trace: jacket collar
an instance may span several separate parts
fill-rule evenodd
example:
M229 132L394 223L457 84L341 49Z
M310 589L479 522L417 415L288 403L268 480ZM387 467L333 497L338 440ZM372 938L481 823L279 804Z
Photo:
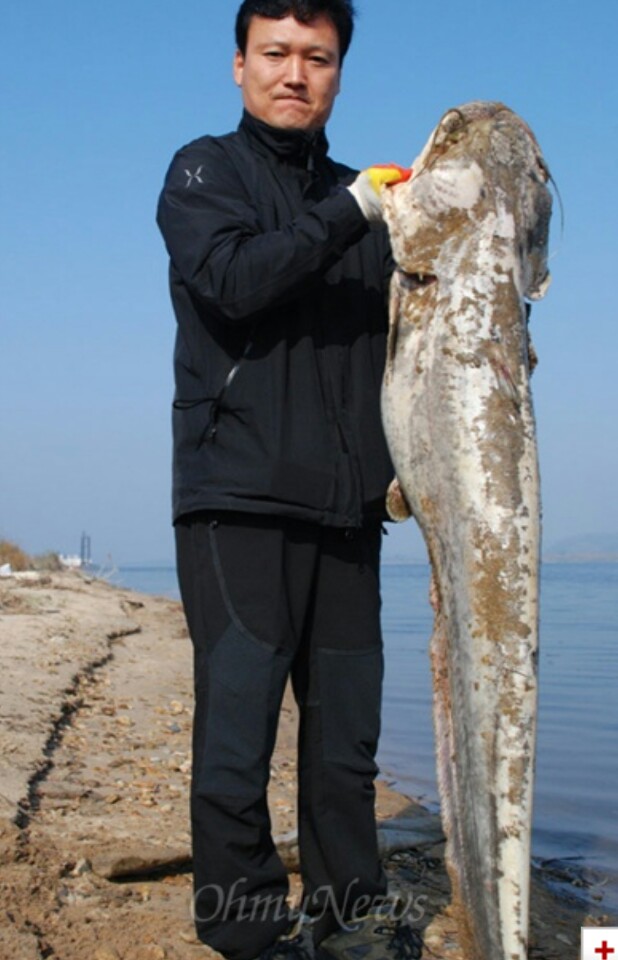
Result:
M266 156L274 156L289 163L311 169L315 166L316 162L326 156L328 149L328 142L323 129L309 132L292 130L284 130L270 126L244 110L239 129L248 136L256 150Z

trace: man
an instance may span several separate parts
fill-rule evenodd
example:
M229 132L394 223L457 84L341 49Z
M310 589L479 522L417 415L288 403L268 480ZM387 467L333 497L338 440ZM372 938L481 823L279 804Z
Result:
M339 90L341 65L351 39L354 10L349 0L244 0L237 15L234 73L245 107L239 130L222 137L202 137L180 150L172 162L159 204L158 221L169 252L171 291L178 327L175 355L174 450L174 514L180 587L195 652L195 704L192 797L196 924L199 938L232 960L312 954L315 945L343 958L349 942L340 923L364 910L370 917L354 931L373 943L373 957L394 956L393 930L380 927L368 907L386 895L386 883L378 858L374 812L375 753L378 739L382 667L380 620L379 560L385 491L393 474L380 424L379 395L385 348L387 288L391 264L386 232L380 225L379 186L401 180L407 174L394 166L358 174L328 159L324 128ZM271 839L266 790L280 704L289 675L299 707L299 839L308 928L285 909L288 881Z

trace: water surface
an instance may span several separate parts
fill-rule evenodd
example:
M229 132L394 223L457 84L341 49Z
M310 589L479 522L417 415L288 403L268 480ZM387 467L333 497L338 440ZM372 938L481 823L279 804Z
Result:
M618 564L550 564L543 566L541 587L540 690L533 852L536 858L582 858L585 866L600 873L608 883L603 890L606 907L618 912L618 599ZM433 616L427 600L429 570L422 565L388 565L383 568L384 624L386 656L385 690L380 758L382 770L392 772L397 788L436 808L438 800L431 715L431 687L428 646Z

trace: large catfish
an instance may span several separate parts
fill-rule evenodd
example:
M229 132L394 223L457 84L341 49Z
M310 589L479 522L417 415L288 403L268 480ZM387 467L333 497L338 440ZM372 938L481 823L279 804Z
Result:
M390 489L389 507L395 516L406 501L424 533L432 566L435 621L431 647L438 777L454 907L467 960L521 960L527 956L531 825L537 701L538 588L540 509L535 425L529 383L531 363L526 300L541 298L548 284L547 248L551 203L548 170L531 129L501 103L473 102L446 112L415 164L412 180L384 191L383 204L397 267L392 283L389 346L383 393L383 421L399 484Z

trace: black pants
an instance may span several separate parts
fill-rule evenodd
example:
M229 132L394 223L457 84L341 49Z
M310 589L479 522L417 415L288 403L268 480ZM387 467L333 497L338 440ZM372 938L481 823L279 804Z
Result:
M318 942L365 902L384 894L386 886L377 851L374 806L375 753L378 739L383 665L380 620L379 561L381 534L379 525L355 532L320 527L305 522L240 514L207 512L188 515L176 524L178 570L182 597L194 647L195 705L191 803L196 925L200 939L233 960L254 958L290 925L284 903L289 884L271 837L266 791L280 708L287 677L291 676L300 715L299 750L299 835L305 911L316 916L315 933Z

